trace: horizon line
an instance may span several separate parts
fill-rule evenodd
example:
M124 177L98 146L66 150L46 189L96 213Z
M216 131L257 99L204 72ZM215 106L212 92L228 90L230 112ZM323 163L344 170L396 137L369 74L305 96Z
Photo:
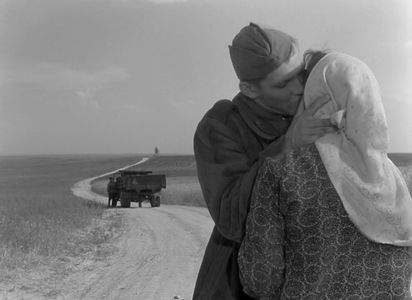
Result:
M130 156L134 155L139 156L153 156L157 155L153 153L131 153L133 152L127 153L129 152L121 153L90 153L87 152L83 153L16 153L18 154L12 153L0 154L0 157L7 156L61 156L68 155L66 156L87 155L97 155L95 156L102 155L112 156L119 155ZM185 153L169 152L166 152L157 154L159 156L182 155L194 155L194 153Z

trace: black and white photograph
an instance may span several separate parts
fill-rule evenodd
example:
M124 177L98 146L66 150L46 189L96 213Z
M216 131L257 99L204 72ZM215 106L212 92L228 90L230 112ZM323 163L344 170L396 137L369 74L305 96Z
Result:
M0 0L0 300L363 300L412 300L412 0L4 0Z

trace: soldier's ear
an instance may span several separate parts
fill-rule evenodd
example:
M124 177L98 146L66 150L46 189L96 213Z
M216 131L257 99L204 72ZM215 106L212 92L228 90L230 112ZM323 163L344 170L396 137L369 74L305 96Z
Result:
M251 83L243 81L240 81L239 86L240 92L246 96L252 99L256 99L259 95L259 88L255 85Z

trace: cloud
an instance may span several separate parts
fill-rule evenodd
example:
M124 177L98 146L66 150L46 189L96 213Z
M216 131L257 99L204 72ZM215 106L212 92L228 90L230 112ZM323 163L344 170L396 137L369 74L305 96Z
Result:
M30 65L10 67L3 72L0 78L0 85L7 86L12 86L17 89L20 86L32 86L44 90L56 92L57 91L71 91L76 94L79 98L86 100L92 99L96 93L112 83L120 82L126 80L129 76L126 70L118 67L113 67L101 69L94 72L75 69L63 64L47 63L37 63Z
M97 91L92 89L87 89L83 90L79 90L75 92L76 95L80 101L79 101L83 106L90 107L95 110L100 110L103 108L102 107L99 102L95 97Z
M156 113L156 109L153 108L146 104L142 105L141 103L121 103L116 105L113 109L123 114L141 114L139 115L146 114L151 114Z

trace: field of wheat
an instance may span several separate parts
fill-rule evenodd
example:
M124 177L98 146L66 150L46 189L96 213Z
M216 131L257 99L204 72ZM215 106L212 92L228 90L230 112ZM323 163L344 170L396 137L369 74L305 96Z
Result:
M83 200L74 196L71 191L72 185L79 180L112 170L121 166L137 162L140 158L133 155L123 156L84 155L80 156L60 156L0 157L0 270L10 270L18 268L29 268L37 265L52 257L71 257L90 250L104 238L97 232L88 232L93 220L100 219L105 207L97 203ZM5 273L1 272L0 281Z
M73 259L90 254L105 257L111 253L99 253L100 246L112 239L122 224L121 213L113 209L109 219L104 217L105 205L80 199L72 194L71 187L78 181L99 175L139 161L142 156L116 156L85 155L80 156L62 156L0 157L0 271L0 286L8 282L12 286L17 277L27 276L26 281L33 282L31 270L40 268L42 273L49 272L56 281L70 271L65 269ZM167 187L161 193L162 204L172 204L198 206L205 206L200 187L196 174L196 165L193 155L177 155L173 156L157 156L131 169L138 170L147 170L167 175ZM412 154L397 154L390 157L399 166L412 194ZM105 195L108 178L104 177L93 182L92 187L95 192ZM115 249L110 250L106 247L104 251L115 251ZM43 275L37 275L40 282Z

